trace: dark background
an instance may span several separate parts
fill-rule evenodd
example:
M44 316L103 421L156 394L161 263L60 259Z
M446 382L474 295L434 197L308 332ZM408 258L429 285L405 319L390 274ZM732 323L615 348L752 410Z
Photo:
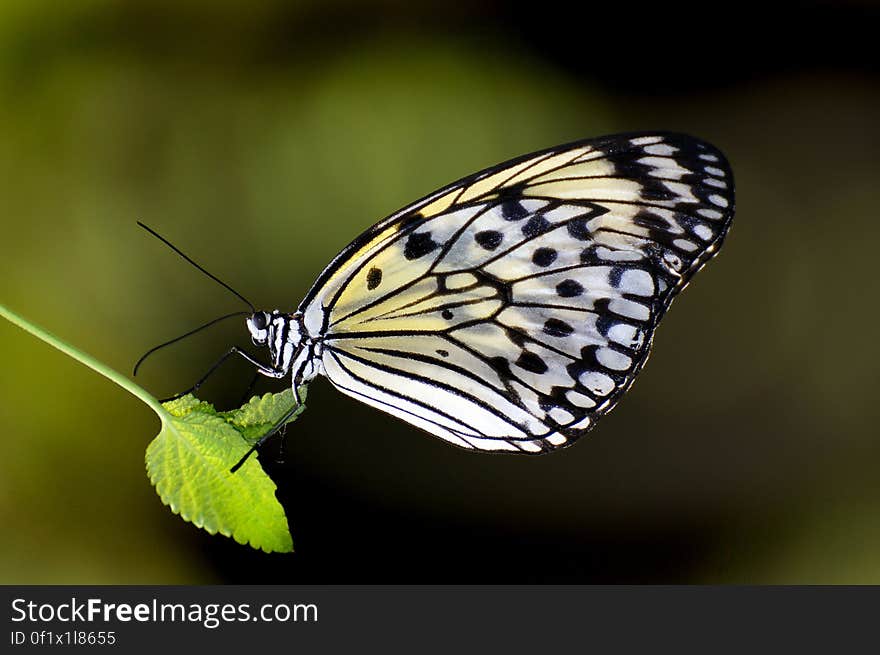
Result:
M617 410L577 446L544 458L518 458L461 452L317 383L310 389L308 410L289 430L281 464L271 451L261 458L278 484L293 531L295 554L268 556L197 530L160 505L144 474L142 451L159 427L152 412L118 388L6 323L0 326L4 357L0 387L6 441L0 461L0 583L369 582L373 583L640 582L880 582L880 447L876 435L878 364L876 286L880 105L875 34L880 8L872 2L682 4L439 2L7 2L0 9L0 186L3 226L2 303L123 372L150 346L240 305L135 227L137 218L154 227L261 306L291 310L335 252L376 220L458 177L511 157L562 142L619 131L666 129L698 134L727 152L737 179L737 217L722 253L696 279L659 327L652 360ZM232 321L150 359L138 381L161 397L186 387L231 343L248 344L243 325ZM234 363L203 389L222 408L235 402L251 377L244 363Z

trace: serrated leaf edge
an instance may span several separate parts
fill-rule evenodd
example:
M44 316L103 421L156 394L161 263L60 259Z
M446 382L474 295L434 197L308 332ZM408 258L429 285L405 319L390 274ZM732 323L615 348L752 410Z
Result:
M266 553L293 553L292 538L291 536L291 547L289 551L271 549L253 542L235 531L221 528L212 529L206 526L203 513L197 516L189 515L172 501L165 501L168 495L168 488L167 483L157 481L157 473L151 471L145 454L145 468L151 484L156 490L161 502L175 514L196 527L212 535L220 534L234 540L238 543ZM175 435L178 444L184 442L187 449L198 454L189 442L176 428L171 419L180 417L175 417L163 408L163 415L158 416L162 423L162 430L167 429ZM281 508L283 517L288 520L282 504L276 499L276 501ZM273 487L273 494L277 489L277 485L266 475ZM213 416L221 418L215 409ZM234 430L235 425L226 421ZM243 441L247 442L243 437Z

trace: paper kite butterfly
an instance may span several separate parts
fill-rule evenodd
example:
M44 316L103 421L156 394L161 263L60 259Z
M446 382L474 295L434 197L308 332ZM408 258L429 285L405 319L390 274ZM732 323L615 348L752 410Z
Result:
M568 446L593 427L618 402L647 360L654 331L673 298L719 249L734 215L734 188L731 168L717 148L695 138L667 132L610 136L563 145L508 161L457 181L391 215L356 238L324 270L295 312L248 311L247 326L254 345L268 347L271 361L268 365L233 347L264 375L278 379L291 374L295 399L298 387L323 374L339 390L464 449L537 454Z

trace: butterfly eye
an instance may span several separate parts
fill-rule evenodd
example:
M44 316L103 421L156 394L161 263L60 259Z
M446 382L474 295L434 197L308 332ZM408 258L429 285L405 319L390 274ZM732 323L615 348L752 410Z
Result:
M267 325L267 317L265 312L257 312L252 315L251 320L254 327L258 330L264 330Z

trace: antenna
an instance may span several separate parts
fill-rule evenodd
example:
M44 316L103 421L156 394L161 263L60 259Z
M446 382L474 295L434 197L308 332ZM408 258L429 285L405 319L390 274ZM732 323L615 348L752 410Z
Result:
M210 273L166 239L140 221L137 221L137 224L162 242L194 267L232 293L244 302L250 307L252 313L256 312L255 306L240 293L214 275Z
M141 365L148 356L165 347L173 344L215 324L226 319L237 316L248 315L250 312L240 311L224 315L210 321L184 334L156 346L149 350L140 357L134 366L133 372L133 376L136 376Z

